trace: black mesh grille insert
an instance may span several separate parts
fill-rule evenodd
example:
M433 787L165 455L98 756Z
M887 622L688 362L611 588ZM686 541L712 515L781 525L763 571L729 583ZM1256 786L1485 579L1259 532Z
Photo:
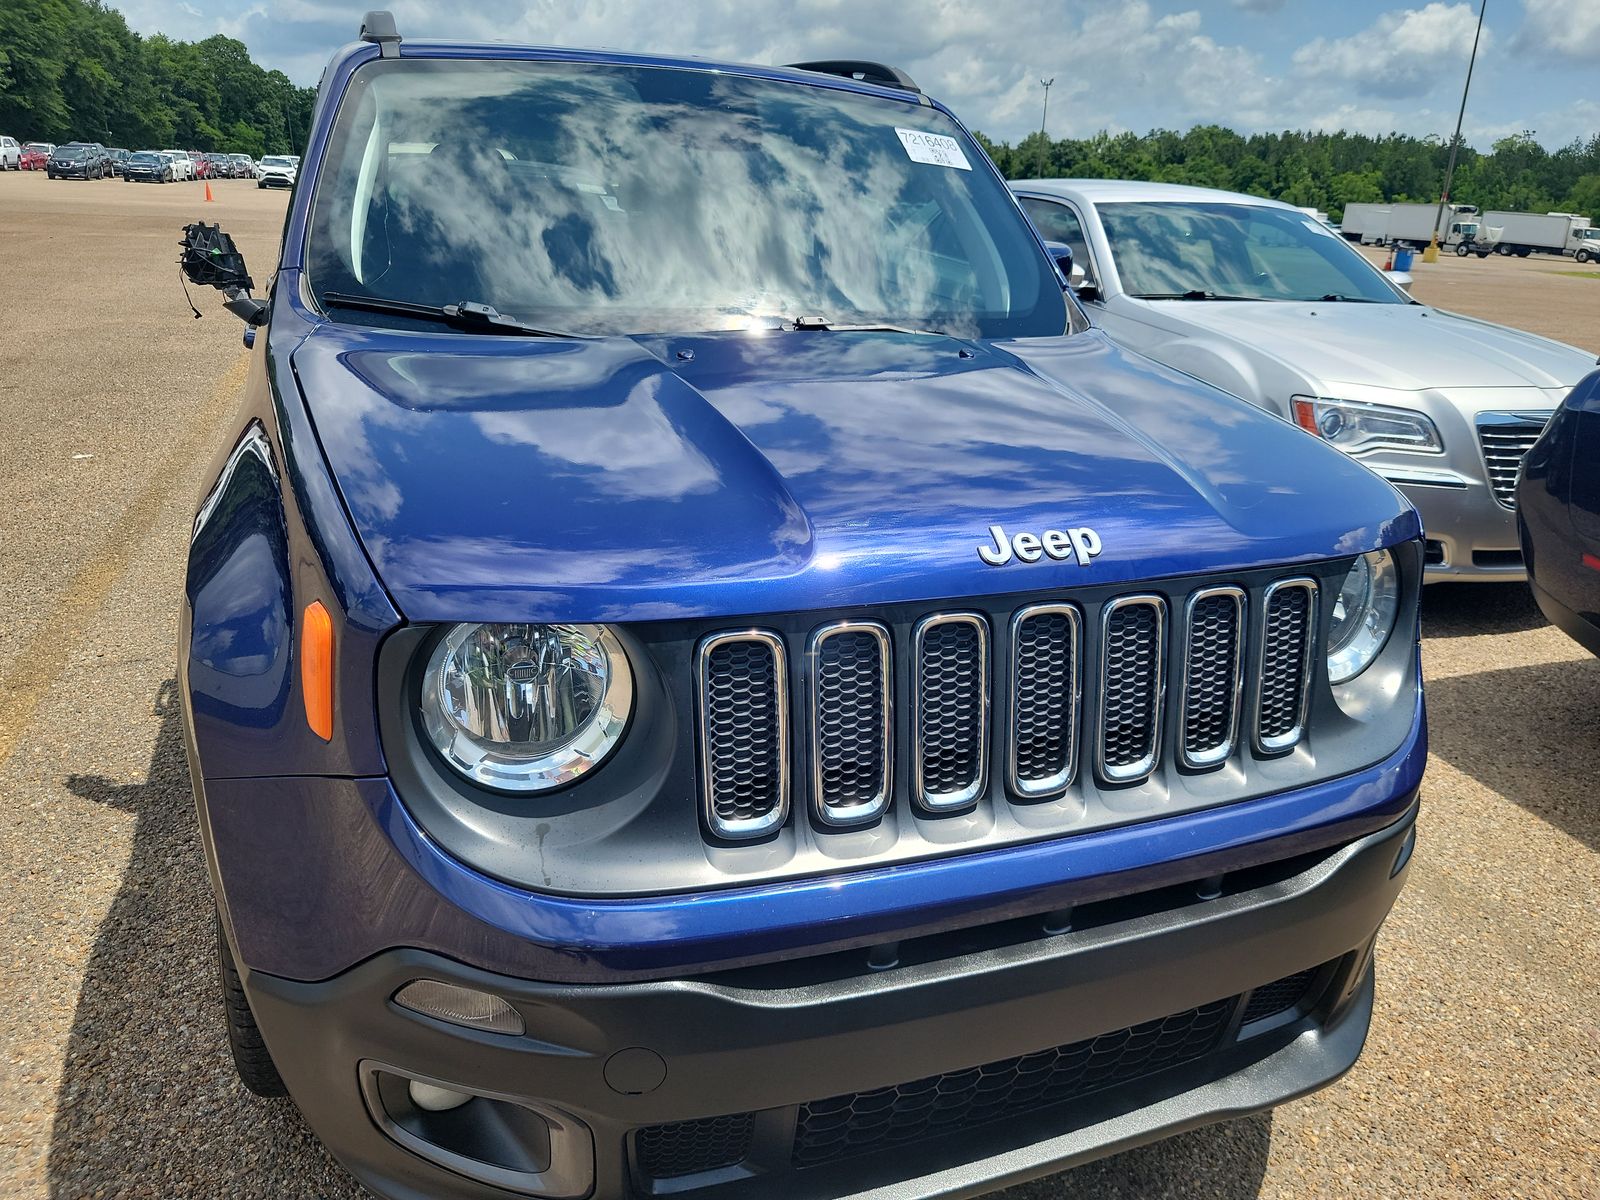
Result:
M737 1164L748 1155L752 1137L753 1113L731 1115L652 1126L638 1130L635 1141L635 1154L639 1171L652 1179L668 1179L691 1175Z
M984 770L985 732L984 704L986 659L985 628L974 621L960 620L930 625L922 632L916 682L916 716L921 788L925 797L932 801L959 794L977 784Z
M944 1129L965 1131L977 1125L1014 1116L1122 1084L1206 1056L1220 1043L1237 999L1216 1002L1080 1042L903 1084L811 1102L800 1109L793 1160L796 1166L812 1166L845 1156L938 1135Z
M1312 968L1284 978L1258 988L1251 993L1242 1018L1242 1025L1275 1016L1294 1008L1301 1003L1318 972L1319 968Z
M762 640L721 641L710 649L703 665L703 730L708 768L707 790L711 808L717 821L727 823L755 820L772 814L782 804L784 761L779 665L775 648Z
M1108 772L1142 773L1144 762L1153 762L1157 747L1161 660L1163 655L1161 610L1157 601L1126 603L1112 610L1106 618L1103 666L1101 760Z
M1291 585L1277 588L1267 602L1262 660L1258 733L1264 743L1291 737L1300 725L1303 698L1307 681L1307 646L1311 631L1313 611L1313 593L1309 587Z
M1187 638L1187 672L1184 684L1182 737L1184 753L1192 761L1214 759L1233 741L1238 679L1239 638L1242 622L1242 598L1233 592L1202 597L1191 606Z
M866 629L847 629L825 635L817 646L815 701L815 747L821 804L830 809L870 808L887 795L889 750L884 732L887 710L885 650L881 635Z
M1025 789L1030 785L1064 785L1073 760L1076 735L1077 624L1072 615L1061 611L1043 611L1024 617L1016 623L1013 648L1015 654L1012 739L1016 782Z

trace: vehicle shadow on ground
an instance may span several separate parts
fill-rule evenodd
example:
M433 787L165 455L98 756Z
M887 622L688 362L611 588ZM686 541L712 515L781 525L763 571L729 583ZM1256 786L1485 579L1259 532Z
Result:
M69 791L136 818L132 855L118 895L95 939L69 1037L49 1156L50 1194L58 1200L162 1200L174 1196L341 1200L367 1195L324 1151L288 1101L264 1101L245 1092L235 1078L223 1031L212 925L212 901L194 818L175 686L169 680L157 695L155 711L162 720L146 782L130 785L94 776L70 776ZM1252 1200L1258 1195L1271 1136L1271 1116L1262 1115L1212 1127L1001 1193L1003 1200L1140 1200L1157 1195L1212 1200Z
M1527 585L1521 582L1501 584L1462 583L1441 583L1428 585L1423 592L1421 616L1423 635L1428 638L1450 638L1519 632L1543 627L1549 623L1540 611Z
M1469 777L1595 850L1600 849L1600 810L1589 762L1600 746L1600 660L1586 657L1430 680L1426 684L1431 753Z
M157 695L155 710L162 720L146 782L131 785L93 776L70 776L66 786L75 794L136 818L131 858L122 883L92 948L68 1043L47 1165L51 1195L62 1200L192 1197L351 1198L365 1195L318 1145L288 1101L264 1101L242 1090L233 1074L222 1023L212 920L212 900L198 840L175 687L169 680Z

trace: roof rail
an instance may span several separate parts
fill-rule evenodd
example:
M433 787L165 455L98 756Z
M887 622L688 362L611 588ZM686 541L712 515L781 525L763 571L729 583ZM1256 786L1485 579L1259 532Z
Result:
M372 10L367 12L363 18L359 36L360 40L376 44L380 47L381 58L398 58L401 39L392 13L386 10Z
M907 73L897 68L874 62L858 60L828 60L788 64L791 68L839 76L877 85L909 91L921 95L921 90Z

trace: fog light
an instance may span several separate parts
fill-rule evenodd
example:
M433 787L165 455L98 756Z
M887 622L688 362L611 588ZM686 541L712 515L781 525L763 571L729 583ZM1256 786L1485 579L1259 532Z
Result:
M520 1035L526 1031L520 1014L507 1001L489 993L429 979L419 979L406 984L393 998L397 1005L412 1011L460 1026L511 1035Z
M431 1112L444 1112L460 1107L472 1099L470 1094L452 1090L413 1079L409 1083L408 1093L411 1100L418 1108Z

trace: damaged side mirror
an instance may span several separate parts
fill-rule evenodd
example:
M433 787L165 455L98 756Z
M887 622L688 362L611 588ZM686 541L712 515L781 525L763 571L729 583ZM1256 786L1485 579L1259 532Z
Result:
M220 229L220 225L197 222L184 226L179 263L184 279L198 286L209 286L222 291L226 299L224 307L254 329L267 321L267 304L249 295L254 285L242 257L230 235ZM202 315L196 307L193 313L197 319Z

